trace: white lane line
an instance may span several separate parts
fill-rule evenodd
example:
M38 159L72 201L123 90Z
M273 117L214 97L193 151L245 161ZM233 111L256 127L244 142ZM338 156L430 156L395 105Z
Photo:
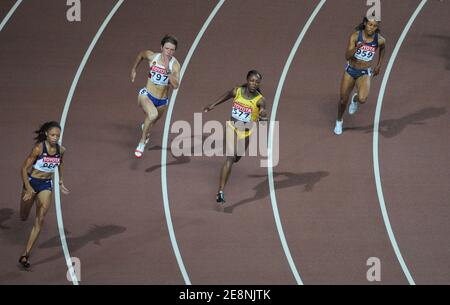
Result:
M94 37L81 62L74 79L67 97L60 122L61 128L60 145L62 143L64 128L71 102L80 77L89 58L97 42L110 21L123 2L125 0L119 0L106 18ZM74 285L78 285L78 280L73 268L70 254L68 248L65 235L63 222L59 188L59 184L55 182L55 206L57 214L57 218L59 233L64 254L71 278ZM59 174L56 170L55 177L55 181L59 181Z
M168 196L167 179L167 157L168 139L170 128L170 123L173 110L176 100L177 94L182 83L181 82L186 71L192 56L204 33L215 16L226 0L220 0L212 11L200 30L191 46L181 69L180 76L180 86L178 90L174 90L171 97L165 121L162 144L163 148L161 154L161 179L163 199L166 220L169 232L170 239L175 256L186 285L191 285L191 283L183 262L176 239L171 216Z
M14 13L15 11L18 7L23 1L24 0L18 0L13 6L5 17L0 24L0 32L1 32L6 24Z
M273 147L274 123L278 107L279 101L283 88L285 80L292 62L303 39L310 26L326 1L327 0L321 0L307 21L297 39L289 55L280 78L274 99L270 120L268 147L268 172L270 195L274 217L281 243L290 267L298 286L303 284L300 275L292 258L287 241L285 237L278 209L273 174L273 157L272 153Z
M389 61L384 75L379 93L374 121L373 142L374 173L375 177L376 187L383 218L389 237L390 241L403 271L410 285L416 285L403 258L395 238L390 222L383 194L380 174L378 153L379 125L381 115L381 111L383 99L388 80L393 66L400 48L411 26L427 1L428 0L422 0L409 20L397 42Z

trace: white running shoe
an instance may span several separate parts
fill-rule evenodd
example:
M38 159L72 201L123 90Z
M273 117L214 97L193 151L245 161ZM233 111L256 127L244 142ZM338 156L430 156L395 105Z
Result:
M144 123L142 123L141 125L141 129L143 132L144 127Z
M354 96L353 94L351 102L349 106L349 111L348 111L350 115L352 115L356 113L358 109L358 103L354 101L354 99L357 95L357 93L354 93Z
M338 135L342 134L343 128L343 120L340 121L336 120L336 124L334 130L334 132L337 136Z
M143 155L145 148L145 143L139 143L134 153L137 158L141 158Z

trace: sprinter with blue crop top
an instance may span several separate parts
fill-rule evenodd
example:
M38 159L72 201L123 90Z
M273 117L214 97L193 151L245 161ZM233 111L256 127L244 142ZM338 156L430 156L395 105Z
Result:
M342 77L340 93L340 99L338 107L338 113L334 133L340 135L343 130L343 116L346 110L348 103L350 94L356 85L357 92L354 93L349 107L349 114L354 114L358 109L358 104L364 104L368 98L370 87L371 77L379 74L381 65L385 54L385 39L379 34L379 22L374 18L369 19L365 17L360 25L355 29L358 30L351 35L348 47L345 55L347 62L345 70ZM379 55L377 65L372 69L371 63L375 56L377 50L379 50Z
M22 267L26 269L30 268L29 256L41 230L45 216L50 206L52 197L53 183L52 179L57 168L59 168L59 182L60 189L63 194L68 194L69 190L63 185L63 156L66 149L58 144L60 136L61 130L59 123L53 121L43 124L37 131L36 143L22 166L21 174L23 183L23 187L20 210L20 216L23 221L27 220L33 205L36 201L36 215L35 222L29 237L26 248L19 261Z

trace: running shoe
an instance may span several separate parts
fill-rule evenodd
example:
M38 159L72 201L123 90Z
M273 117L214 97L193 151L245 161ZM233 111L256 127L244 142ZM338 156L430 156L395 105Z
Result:
M224 203L226 202L224 198L224 194L223 191L221 191L217 194L216 201L216 202L220 203Z
M137 158L141 158L143 155L145 147L145 143L139 143L134 153Z
M24 255L19 258L19 264L26 270L30 269L31 265L29 261L29 255Z
M357 95L357 93L354 93L354 96L353 94L351 102L349 106L349 111L348 111L350 115L352 115L356 113L358 109L358 102L355 102L354 99Z
M339 121L337 119L336 124L334 130L334 132L337 136L338 135L342 134L343 130L343 120Z

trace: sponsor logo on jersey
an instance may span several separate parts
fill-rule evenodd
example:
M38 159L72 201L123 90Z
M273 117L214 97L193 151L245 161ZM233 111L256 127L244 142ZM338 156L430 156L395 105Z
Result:
M248 112L252 112L252 108L248 107L246 107L236 102L235 102L233 106L233 108L237 109L238 110L246 113Z
M159 67L155 65L151 67L151 72L154 72L162 74L166 74L166 69L164 68Z
M46 163L59 164L60 162L60 158L56 157L43 157L43 162Z
M364 45L359 48L361 51L365 51L374 52L376 51L376 48L372 46L368 45Z

